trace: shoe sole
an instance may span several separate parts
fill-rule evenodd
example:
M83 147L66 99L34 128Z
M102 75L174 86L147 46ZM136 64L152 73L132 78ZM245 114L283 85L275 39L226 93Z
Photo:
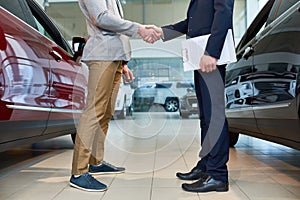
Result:
M182 188L183 190L189 192L201 193L212 192L228 192L229 190L229 188L219 188L204 190L200 191L194 190L190 190L183 187Z
M118 171L116 172L88 172L89 174L94 175L105 175L108 174L106 175L113 174L118 174L125 173L125 171Z
M200 179L201 178L197 179L184 179L177 177L177 179L185 181L195 181Z
M102 192L107 190L107 188L99 190L94 189L90 189L84 188L70 182L69 181L69 185L73 187L84 191L93 192Z
M219 192L228 192L230 190L227 188L218 188L214 191Z

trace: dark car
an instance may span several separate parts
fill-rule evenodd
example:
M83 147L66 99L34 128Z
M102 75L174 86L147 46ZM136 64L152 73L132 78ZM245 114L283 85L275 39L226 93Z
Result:
M76 121L85 106L85 100L88 70L83 64L76 62L84 45L84 40L80 38L74 38L74 44L78 42L80 49L74 53L59 31L42 9L34 0L0 0L0 112L0 151L4 151L11 148L66 134L75 133L75 127Z
M179 112L181 117L184 118L188 118L190 115L194 114L198 114L199 113L198 108L198 104L195 92L193 87L187 89L187 93L182 97L180 99L180 105Z
M226 114L228 119L231 136L231 146L237 142L239 133L245 134L285 145L296 149L300 149L300 111L299 107L300 99L300 73L300 4L299 0L282 1L280 0L270 0L259 13L242 38L237 47L237 55L238 61L227 66L225 87L226 103Z

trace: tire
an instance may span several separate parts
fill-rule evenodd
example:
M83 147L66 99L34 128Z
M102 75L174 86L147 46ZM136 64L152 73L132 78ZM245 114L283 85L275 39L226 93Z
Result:
M229 132L229 145L230 147L234 147L238 141L239 137L239 133L237 133Z
M118 113L117 118L118 119L125 119L125 118L127 115L127 109L125 105L124 104L122 110Z
M178 111L179 107L179 102L177 98L173 97L174 98L168 97L165 102L164 107L167 112L174 112Z
M77 133L70 134L71 136L71 137L73 144L75 144L76 134Z
M190 118L189 117L189 113L183 112L184 113L180 112L180 116L184 119Z
M127 109L126 117L127 116L132 116L133 112L133 108L131 104Z

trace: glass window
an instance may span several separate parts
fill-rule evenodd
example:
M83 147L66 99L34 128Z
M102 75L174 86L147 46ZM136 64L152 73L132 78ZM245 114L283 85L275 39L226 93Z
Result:
M39 22L35 17L34 19L37 25L37 29L40 33L48 38L53 41L55 40L50 36L50 35Z
M273 7L270 12L268 19L268 24L275 20L278 17L287 10L294 5L300 1L298 0L288 0L284 1L280 0L275 0L274 6Z
M37 28L33 18L31 17L32 15L28 6L25 2L17 0L0 0L0 6L1 6L13 14L18 17L25 22L31 26L35 28Z
M87 37L88 35L87 36L86 24L85 19L79 7L78 2L58 2L54 3L49 3L49 6L45 7L45 10L47 14L48 14L59 29L66 40L70 42L71 41L73 36L78 36Z
M176 51L178 53L173 57L164 57L159 54L157 58L155 55L144 53L132 58L128 64L129 68L131 68L136 78L134 84L138 87L145 85L151 85L151 88L155 83L170 82L187 82L186 84L178 85L178 88L193 86L193 72L183 72L183 66L182 59L180 56L180 49L178 52L172 48L168 49L172 52ZM175 23L185 19L190 0L120 0L122 4L125 19L143 24L153 24L159 26ZM66 39L70 41L73 36L80 36L87 37L87 33L85 19L81 11L77 2L71 2L65 1L57 2L52 2L45 9L48 14L59 28ZM234 33L236 40L236 45L246 30L246 0L235 0L235 4L233 16L234 22ZM145 44L138 39L132 37L132 48L143 49ZM180 46L182 38L177 38L175 43Z
M239 42L243 35L246 29L246 5L245 0L235 0L234 7L233 17L234 31L235 40L236 44Z
M27 2L29 6L35 21L37 25L37 30L43 35L47 37L51 40L70 54L74 54L73 53L69 46L61 35L61 34L59 31L49 18L35 1L31 0L27 0Z
M183 20L186 16L186 12L190 1L174 0L124 0L120 2L124 3L123 4L124 15L126 19L138 22L144 24L154 24L160 26Z

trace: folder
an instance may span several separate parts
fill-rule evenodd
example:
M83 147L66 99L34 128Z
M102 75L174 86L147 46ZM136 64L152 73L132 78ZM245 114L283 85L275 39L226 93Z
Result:
M209 39L210 35L210 34L206 35L205 35L189 39L186 40L182 42L182 52L184 71L199 70L200 68L199 63L200 65L200 60L205 51L208 39ZM236 56L234 40L233 36L232 29L229 29L226 36L222 51L220 57L217 61L217 65L230 64L228 63L236 62Z

